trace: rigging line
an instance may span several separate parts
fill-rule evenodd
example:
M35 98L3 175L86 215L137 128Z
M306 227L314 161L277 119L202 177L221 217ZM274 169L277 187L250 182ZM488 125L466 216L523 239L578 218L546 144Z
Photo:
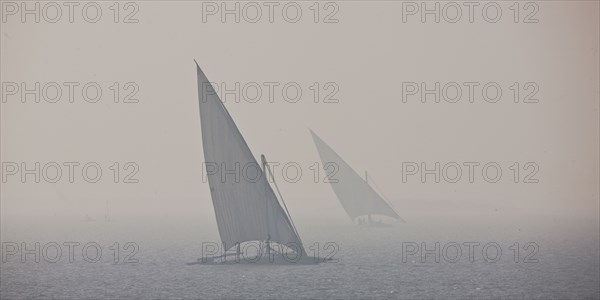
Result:
M267 162L265 157L264 163L265 166L268 171L269 174L273 180L273 183L284 207L285 211L287 215L293 230L297 237L300 241L302 244L302 242L291 217L287 208L287 206L284 200L273 175Z
M371 176L367 174L366 176L372 180L369 182L373 183L373 184L386 203L399 218L402 222L407 222L402 218L401 218L399 214L394 208L388 199L383 193L372 177L373 176Z

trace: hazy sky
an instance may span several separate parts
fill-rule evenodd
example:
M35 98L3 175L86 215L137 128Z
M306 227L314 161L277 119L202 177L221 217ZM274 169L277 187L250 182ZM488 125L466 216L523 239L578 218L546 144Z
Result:
M72 184L64 172L58 183L35 182L32 174L21 184L19 174L8 176L1 190L2 215L38 215L61 213L102 215L107 198L114 214L197 214L201 217L213 215L207 182L202 182L202 151L194 58L211 81L230 87L256 82L245 91L252 97L255 85L261 86L262 98L256 104L227 98L224 103L257 158L264 152L268 159L283 164L294 162L302 167L303 177L295 184L276 177L292 215L307 218L314 215L344 218L342 209L320 171L320 183L315 183L311 166L320 161L309 132L310 127L361 174L366 170L404 218L410 219L410 212L427 211L441 213L505 211L514 213L598 216L599 148L599 2L590 1L540 1L535 23L521 22L533 9L521 7L518 24L508 3L498 1L503 14L499 23L486 22L477 9L474 23L468 23L465 6L459 23L421 21L418 14L402 22L403 5L393 2L337 2L336 24L321 22L335 8L320 6L319 23L313 21L312 2L297 2L303 13L299 23L286 22L276 7L273 24L267 20L267 7L258 23L222 21L219 15L209 15L203 23L203 5L198 2L137 2L136 24L114 23L110 2L99 2L104 14L98 23L88 23L76 12L73 24L63 17L58 23L21 21L18 15L10 15L1 24L1 78L4 94L7 83L34 85L55 82L62 86L62 99L56 103L21 101L20 95L7 95L1 106L1 159L4 165L24 162L28 168L49 163L79 162ZM425 83L427 88L454 82L461 86L462 99L456 103L427 101L421 104L419 94L403 99L403 82ZM423 163L429 168L453 162L463 166L460 181L435 183L432 174L422 183L419 174L402 179L402 163ZM96 183L85 182L81 175L81 166L93 161L102 167L102 178ZM502 178L496 183L486 183L481 174L482 165L495 161L502 169ZM496 103L488 103L480 97L482 86L491 82L500 85L503 97ZM96 103L87 103L81 96L82 87L89 82L99 83L103 97ZM288 103L281 96L282 87L291 82L302 88L302 98L296 103ZM119 82L120 101L137 86L139 103L114 103L114 83ZM122 183L133 167L124 170L126 162L136 163L138 183ZM478 162L473 183L469 183L464 162ZM76 82L74 103L68 103L66 82ZM476 82L474 104L467 100L468 82ZM114 183L111 165L119 162L119 183ZM338 103L323 103L323 98L333 90ZM533 90L538 103L521 103ZM269 82L274 82L274 103L267 96ZM515 184L511 167L518 161L519 177ZM522 182L537 167L534 177L539 183ZM520 102L514 103L514 82L518 83ZM319 102L314 103L315 82L319 83ZM133 10L121 7L120 21ZM447 95L454 95L453 86L448 86Z

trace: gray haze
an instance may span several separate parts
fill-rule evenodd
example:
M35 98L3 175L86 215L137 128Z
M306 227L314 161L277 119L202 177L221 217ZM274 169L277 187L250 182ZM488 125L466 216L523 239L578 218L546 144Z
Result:
M1 162L34 168L34 164L79 162L72 184L65 173L57 183L34 182L34 175L11 175L2 183L0 209L2 242L36 242L95 241L106 247L114 243L136 242L140 247L137 265L112 265L108 253L101 263L20 263L17 258L2 264L1 298L99 298L215 298L266 297L273 298L464 298L575 298L599 296L599 133L599 2L589 1L539 1L538 24L513 23L509 3L500 2L504 15L498 24L483 21L450 23L420 22L417 15L402 23L401 2L339 1L338 23L314 23L309 2L299 2L304 14L301 21L292 25L278 16L274 23L221 22L216 15L203 22L201 2L184 1L172 3L148 1L139 3L138 24L113 23L109 3L100 2L105 13L100 23L76 21L22 23L13 15L0 28L1 82L79 83L96 82L102 87L102 100L89 104L79 96L70 104L65 96L57 103L21 101L18 96L10 96L0 105ZM275 177L304 244L334 242L339 244L338 263L299 269L223 269L184 265L200 256L202 242L220 242L209 187L203 175L203 153L194 58L211 81L233 87L235 83L258 83L266 94L265 82L279 83L273 104L263 95L257 103L221 97L256 158L264 153L269 161L281 163ZM321 162L308 128L319 134L360 175L367 170L382 193L407 222L381 232L354 228L320 169L317 183L314 177L314 165ZM497 242L505 252L498 264L481 262L437 263L401 262L401 246L405 242ZM433 83L496 82L502 87L502 100L493 104L481 100L437 103L411 95L404 104L402 82ZM402 165L423 163L430 169L436 164L479 162L474 182L470 183L464 165L461 181L453 183L427 175L423 184L419 174L403 179ZM539 244L538 264L513 263L509 246L516 242ZM113 103L112 83L120 82L121 99L129 92L122 87L130 81L139 86L138 103ZM511 84L520 83L521 97L530 92L522 87L530 81L538 85L537 103L513 103ZM302 100L288 104L281 96L281 86L293 81L302 87ZM81 176L81 167L92 161L101 166L103 173L98 183L88 183ZM481 178L481 167L492 161L502 167L502 179L492 184ZM285 180L280 167L291 162L301 166L302 176L298 181ZM137 164L136 183L124 183L127 162ZM524 183L528 161L537 166L536 183ZM338 103L322 103L334 86ZM320 83L320 101L315 103L311 85ZM112 164L119 162L118 184L113 182ZM518 184L513 181L512 164L519 162ZM248 287L237 289L221 287L246 282ZM107 200L111 222L104 222ZM279 287L262 281L285 281ZM39 288L28 288L33 281Z

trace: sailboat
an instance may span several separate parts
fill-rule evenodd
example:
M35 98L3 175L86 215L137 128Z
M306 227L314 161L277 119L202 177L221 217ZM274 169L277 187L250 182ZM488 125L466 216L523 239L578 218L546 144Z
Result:
M266 176L267 172L271 175L265 156L261 155L262 170L238 128L221 100L212 88L208 80L196 61L200 118L204 156L206 164L210 163L219 169L211 172L206 168L210 191L223 251L221 255L201 258L189 264L255 263L260 264L309 264L320 263L322 259L308 256L283 200L279 192L283 207L275 194ZM240 170L248 168L257 171L257 174L239 176L231 173L236 167Z
M365 172L364 179L355 171L327 144L317 135L311 129L310 131L312 136L326 173L328 169L328 164L334 164L336 171L329 180L331 187L348 215L354 223L364 227L390 227L391 225L378 220L374 220L372 216L383 216L395 219L401 222L405 222L387 201L372 188L368 181L369 175Z

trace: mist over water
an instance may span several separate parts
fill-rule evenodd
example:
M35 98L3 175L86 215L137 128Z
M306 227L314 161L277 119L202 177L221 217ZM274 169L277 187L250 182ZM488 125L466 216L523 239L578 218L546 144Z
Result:
M596 1L283 1L104 1L66 2L2 0L0 15L0 174L0 299L478 299L600 299L600 68L600 2ZM221 254L208 248L221 244L219 228L235 242L247 236L302 241L307 255L331 260L311 265L235 263L224 265L194 264L199 258ZM238 191L229 182L207 181L208 164L227 161L225 178L248 180L232 162L260 161L264 154L281 194L270 191L273 181L258 187L243 181ZM372 215L392 228L367 228L355 225L348 216L348 198L356 214L380 197L379 214L387 204L407 223ZM326 143L348 166L345 170L327 169L311 131ZM216 92L209 107L199 86L199 67ZM248 22L255 9L263 9L259 21ZM297 21L284 13L300 8ZM452 22L454 9L462 9L458 22ZM338 193L329 180L341 179ZM422 14L423 6L440 12ZM502 14L487 16L499 7ZM62 16L51 14L62 6ZM246 141L241 142L232 122ZM90 18L98 7L103 13ZM67 8L75 9L72 21Z
M357 228L348 221L332 222L299 218L295 222L309 254L315 254L310 249L319 246L321 256L333 255L334 262L303 266L275 265L185 265L201 256L203 242L220 242L215 222L198 218L158 215L142 217L115 214L111 222L82 220L71 216L48 218L10 220L2 222L2 242L26 242L31 250L34 244L77 242L81 244L74 252L74 262L68 262L67 248L63 246L63 257L56 263L44 261L35 264L33 255L27 255L24 264L19 255L8 256L2 267L2 298L228 298L362 298L375 299L398 298L404 299L423 298L596 298L599 292L599 256L598 221L590 218L562 218L554 216L529 216L499 215L492 212L487 216L466 214L447 217L423 215L405 224L396 224L391 228ZM441 247L455 243L480 243L470 258L467 247L461 246L463 253L455 263L457 252L450 246L445 254L440 251L439 263L431 253L422 258L422 253L407 254L406 244L426 245L427 249L434 250L436 241ZM85 261L80 249L88 242L97 242L103 249L101 260L94 263ZM133 252L121 249L117 264L110 248L116 241L122 246L131 241L140 247L133 257L137 263L124 263L125 257ZM521 250L517 262L509 247L516 242L522 245L533 241L539 248L527 263L523 260L534 251ZM486 258L481 252L483 245L493 242L500 246L502 253L496 262L489 262L485 259L495 259L495 249L488 250ZM337 252L325 251L322 246L329 241L339 246ZM54 257L50 249L47 257ZM93 248L88 257L94 257Z

